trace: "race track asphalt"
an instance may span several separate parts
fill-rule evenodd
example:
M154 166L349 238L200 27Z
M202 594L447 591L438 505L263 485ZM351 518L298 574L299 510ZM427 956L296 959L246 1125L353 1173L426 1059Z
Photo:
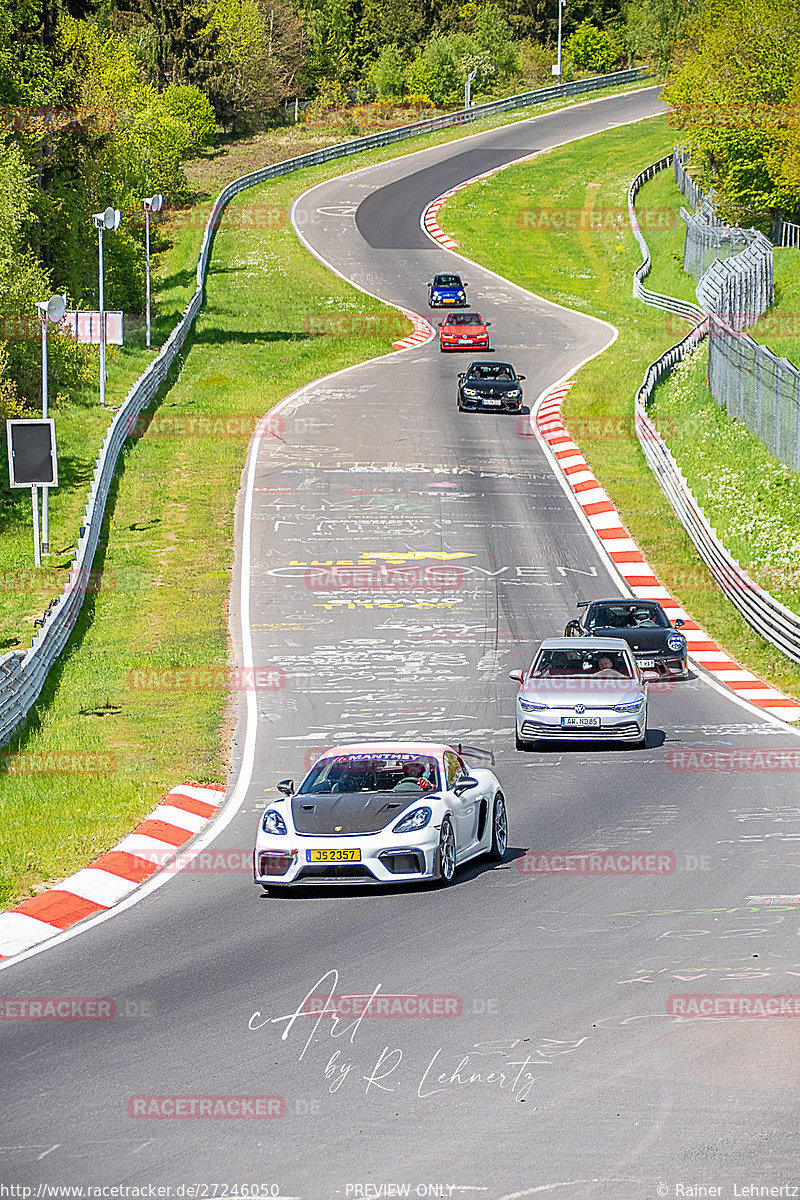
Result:
M277 779L301 776L316 751L338 742L377 737L456 741L492 747L509 810L511 847L503 865L472 864L446 889L321 889L265 898L244 871L184 871L128 910L0 972L3 997L100 996L116 1000L113 1021L3 1022L4 1107L0 1175L8 1184L39 1185L200 1185L199 1200L245 1185L304 1200L390 1195L389 1185L409 1186L406 1195L501 1198L538 1194L642 1200L689 1187L791 1184L798 1159L797 1019L673 1020L666 1012L674 994L791 994L800 978L796 909L754 903L752 897L798 893L796 773L684 772L668 766L674 749L798 749L797 734L713 688L703 677L651 692L650 734L644 751L576 745L519 754L512 743L515 690L507 671L525 665L538 639L561 632L578 599L619 590L524 418L458 413L454 388L461 358L441 355L435 342L354 368L303 390L280 409L280 433L257 442L238 509L239 556L248 602L232 597L232 635L239 648L251 637L255 665L282 668L287 686L251 694L255 755L246 798L214 843L214 850L250 850L260 812ZM420 212L441 192L501 162L661 111L655 88L549 114L334 179L299 197L292 218L305 241L339 273L392 303L426 314L426 281L456 261L421 233ZM470 266L470 303L492 322L494 352L525 374L528 403L612 338L610 327L548 304ZM372 1018L348 1024L289 1017L330 971L335 992L458 997L456 1017ZM131 1096L281 1095L287 1111L280 1119L174 1120L129 1116ZM669 852L676 869L658 876L542 876L521 870L529 851ZM451 563L447 586L341 587L318 564L382 562L413 569ZM249 770L245 697L233 744L237 769Z

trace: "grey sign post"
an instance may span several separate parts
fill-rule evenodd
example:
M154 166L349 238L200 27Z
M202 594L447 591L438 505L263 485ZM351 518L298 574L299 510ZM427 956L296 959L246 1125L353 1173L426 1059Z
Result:
M34 546L34 560L37 567L41 565L38 500L38 487L49 488L58 486L58 471L54 421L50 419L15 419L6 421L9 474L9 484L11 488L31 488Z
M46 302L36 302L41 324L42 396L42 418L48 418L48 374L47 351L47 332L48 320L58 324L66 312L66 298L61 295L55 294ZM49 554L49 487L44 485L42 499L42 550L43 554Z
M146 340L147 349L151 349L151 306L150 302L151 294L150 253L150 213L159 213L163 204L163 195L156 194L151 197L143 199L145 215L146 231Z
M100 321L100 400L101 406L105 406L106 362L106 337L104 307L103 231L105 230L116 230L119 226L121 215L119 209L108 207L101 213L93 214L93 224L98 231L99 243L99 299Z

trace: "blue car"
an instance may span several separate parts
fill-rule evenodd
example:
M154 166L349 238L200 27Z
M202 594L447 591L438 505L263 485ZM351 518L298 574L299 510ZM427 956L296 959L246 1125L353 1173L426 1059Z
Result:
M452 274L436 274L429 286L428 304L430 308L455 307L467 307L466 289L467 284L462 283L460 276Z

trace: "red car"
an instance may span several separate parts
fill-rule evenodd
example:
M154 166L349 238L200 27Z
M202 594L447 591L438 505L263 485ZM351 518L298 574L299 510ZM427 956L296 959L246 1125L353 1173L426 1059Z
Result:
M476 312L450 313L440 327L440 348L442 352L453 349L489 349L489 323L484 322L480 314Z

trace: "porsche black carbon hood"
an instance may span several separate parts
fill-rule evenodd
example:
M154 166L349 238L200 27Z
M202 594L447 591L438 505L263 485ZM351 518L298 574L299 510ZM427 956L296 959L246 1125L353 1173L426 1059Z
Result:
M349 793L314 795L297 795L292 798L292 815L297 833L331 835L338 833L342 835L377 832L395 820L416 798L414 794L391 792L379 793ZM419 793L420 803L424 794Z

